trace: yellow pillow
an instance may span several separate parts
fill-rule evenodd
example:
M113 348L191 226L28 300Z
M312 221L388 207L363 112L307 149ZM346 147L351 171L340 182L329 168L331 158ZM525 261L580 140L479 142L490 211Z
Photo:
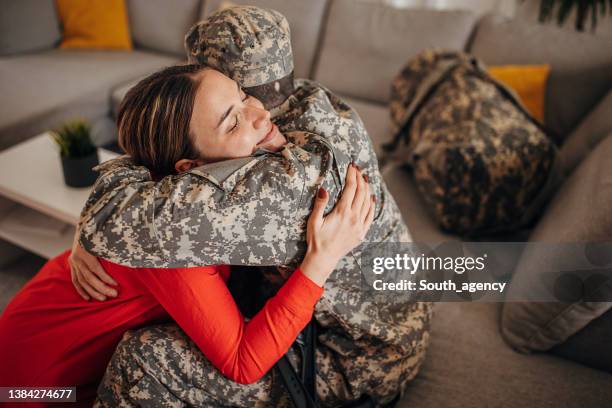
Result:
M543 123L544 119L544 106L547 80L550 72L550 65L508 65L506 66L497 66L489 67L488 71L491 76L514 90L519 97L526 108L536 119Z
M131 50L132 46L126 9L125 0L56 0L57 8L63 27L63 39L60 45L61 48L86 48Z

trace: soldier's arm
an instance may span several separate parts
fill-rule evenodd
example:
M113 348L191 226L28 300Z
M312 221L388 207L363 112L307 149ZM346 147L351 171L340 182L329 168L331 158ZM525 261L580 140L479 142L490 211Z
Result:
M321 173L326 171L325 157L328 153L323 150L319 154L295 146L282 156L270 156L259 161L228 189L201 175L191 172L165 178L156 183L145 168L133 165L129 159L122 158L100 166L101 173L83 211L79 225L80 242L86 250L99 257L133 267L181 267L218 264L253 265L273 265L286 264L305 249L304 239L305 225L316 189L321 180Z

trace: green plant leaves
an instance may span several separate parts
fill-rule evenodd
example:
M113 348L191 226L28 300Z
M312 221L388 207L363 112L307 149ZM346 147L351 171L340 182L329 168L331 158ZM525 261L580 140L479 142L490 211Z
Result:
M71 158L77 158L87 156L95 152L96 148L91 141L90 132L90 126L88 122L84 120L79 119L66 122L57 130L51 132L51 136L59 147L61 156Z
M583 31L587 23L590 14L591 30L595 30L599 17L607 16L605 14L612 14L612 0L540 0L539 17L539 21L544 22L548 21L552 18L556 10L556 18L557 24L561 25L565 23L572 10L576 8L576 17L575 26L578 31Z

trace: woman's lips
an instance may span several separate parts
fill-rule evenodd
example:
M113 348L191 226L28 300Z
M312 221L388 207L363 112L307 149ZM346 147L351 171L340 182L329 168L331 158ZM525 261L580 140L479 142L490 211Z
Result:
M257 145L260 146L266 143L274 138L278 130L276 125L274 124L273 123L270 130L266 135Z

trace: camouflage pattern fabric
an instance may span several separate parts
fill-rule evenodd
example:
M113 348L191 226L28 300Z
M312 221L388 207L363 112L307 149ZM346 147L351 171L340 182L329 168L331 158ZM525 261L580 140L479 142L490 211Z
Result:
M268 282L280 285L303 258L306 249L305 238L306 224L317 189L322 185L330 194L329 211L341 193L347 168L353 161L368 175L371 189L377 200L375 218L364 243L342 259L325 286L325 292L315 308L315 317L320 326L317 352L318 370L317 384L322 401L330 405L358 399L363 394L374 396L383 402L393 398L416 374L424 358L428 342L431 304L409 300L393 302L363 295L361 260L389 243L410 242L410 236L395 202L381 177L371 141L357 113L323 86L311 81L297 80L293 94L272 112L273 120L290 142L278 153L258 151L254 156L210 164L155 182L146 168L135 166L127 156L99 165L100 175L83 211L79 227L81 244L91 253L114 262L135 267L181 267L214 264L270 266L264 269ZM235 60L228 60L233 65L227 71L242 85L256 86L285 74L273 70L268 77ZM141 336L137 337L147 352L144 360L154 368L171 348L145 346L161 336ZM124 354L117 364L136 368L123 372L132 384L132 374L140 372L136 361L125 361L129 354ZM256 396L267 402L273 387L261 386ZM246 396L241 402L217 401L221 404L252 406ZM217 371L209 365L203 368L210 377L219 376ZM99 395L115 395L118 391L107 390L103 384ZM268 28L268 24L255 19L254 27ZM181 387L191 388L194 384L185 377ZM218 379L219 389L225 389L228 380ZM165 377L166 373L152 368L153 375ZM190 364L179 367L187 373L194 369ZM218 382L206 382L208 390Z
M389 154L412 167L417 185L442 228L448 231L473 237L517 230L531 222L555 185L556 147L540 125L523 107L514 92L489 76L483 64L471 56L457 52L427 50L411 60L393 80L390 110L396 133L395 142L387 147Z
M205 65L218 70L238 82L245 88L261 85L284 77L292 73L294 67L291 46L289 25L285 17L277 11L250 6L235 6L216 12L190 29L185 38L185 45L189 62Z
M187 406L206 407L230 406L235 407L289 407L293 406L276 366L254 384L239 384L224 377L206 358L194 342L175 324L164 324L126 332L114 353L99 388L95 407L183 407ZM333 350L326 347L318 347L316 351L317 370L316 381L318 400L321 406L339 407L351 397L350 385L342 378L343 372L359 375L365 374L360 369L356 372L350 372L355 367L343 367L343 362L337 359ZM301 366L301 354L292 348L287 354L297 372ZM401 377L413 377L418 366L407 362ZM392 362L396 355L385 356L385 361Z
M240 406L257 407L292 407L277 369L273 369L258 381L252 384L240 384L227 379L210 363L191 339L176 324L164 324L126 332L115 351L100 385L95 407L183 407L187 406L202 407ZM291 353L294 361L297 357L296 353Z

